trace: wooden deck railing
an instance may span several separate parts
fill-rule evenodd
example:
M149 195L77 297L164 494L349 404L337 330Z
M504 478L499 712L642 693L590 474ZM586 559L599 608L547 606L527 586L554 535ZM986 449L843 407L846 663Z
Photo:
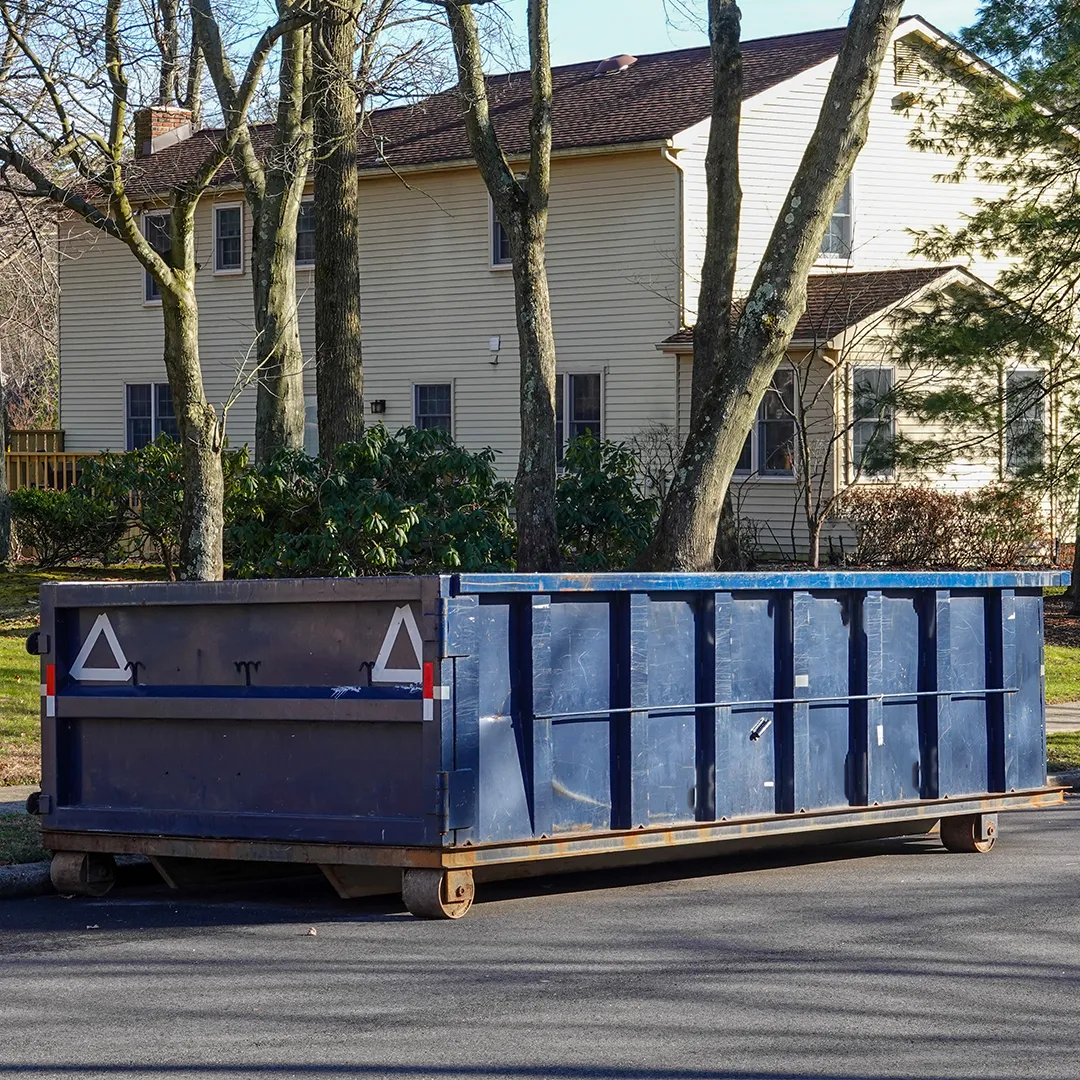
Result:
M65 451L64 437L65 433L60 429L11 429L8 433L8 449L13 452L22 453L56 453Z
M90 452L27 452L12 450L6 453L8 490L27 488L65 491L74 485L82 459L98 456Z

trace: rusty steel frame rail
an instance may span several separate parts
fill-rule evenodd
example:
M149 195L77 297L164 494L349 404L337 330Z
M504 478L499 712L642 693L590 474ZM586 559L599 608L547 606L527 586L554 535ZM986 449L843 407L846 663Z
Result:
M228 860L383 867L465 869L568 859L592 855L684 849L688 858L694 858L694 847L710 847L728 842L829 831L838 833L873 828L878 836L889 835L881 830L895 824L899 836L914 822L932 822L942 817L1044 808L1064 802L1064 788L1049 787L1005 794L831 810L633 830L462 847L411 847L193 838L112 833L43 830L43 846L49 850Z

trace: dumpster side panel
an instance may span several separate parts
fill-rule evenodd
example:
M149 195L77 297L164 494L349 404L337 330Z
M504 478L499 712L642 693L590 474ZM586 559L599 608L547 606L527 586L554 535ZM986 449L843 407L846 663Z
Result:
M165 586L92 585L47 587L52 678L56 692L47 707L57 718L51 749L48 828L230 838L387 844L440 843L444 790L463 788L456 778L442 782L441 713L454 707L439 659L438 578L389 581L232 582Z
M488 842L532 836L531 797L531 724L527 728L519 693L528 687L527 671L518 674L515 663L518 652L514 622L517 604L493 602L481 604L477 613L478 633L478 653L475 659L478 675L479 738L478 743L479 800L477 827L469 834L476 842Z
M1006 605L1003 615L1004 676L1006 684L1020 688L1016 694L1005 696L1005 788L1010 791L1040 786L1046 779L1046 735L1045 731L1043 601L1041 591L1018 591L1011 596L1012 610Z
M852 629L858 617L855 597L849 593L836 594L795 592L793 612L794 698L794 769L795 805L800 811L844 806L853 802L851 784L853 764L853 708L845 699L850 694ZM801 704L798 699L822 699L841 699Z
M716 604L716 701L746 702L716 709L715 816L720 818L769 813L782 810L777 763L791 746L791 707L771 704L775 699L790 697L790 677L784 678L786 647L782 630L786 629L784 605L775 593L717 593Z
M634 714L631 722L633 825L650 825L693 821L695 816L697 769L697 721L695 708L698 666L697 613L699 598L689 595L654 595L636 594L631 597L631 645L630 668L636 686L632 704L658 708L679 706L683 708Z
M583 600L558 598L549 603L548 645L549 667L547 674L551 714L546 755L550 761L550 778L537 774L536 783L550 785L551 826L554 832L611 829L613 764L612 725L607 710L612 707L612 608L605 599Z
M920 734L920 659L922 647L921 623L917 594L870 592L864 605L864 621L867 649L867 694L882 694L882 700L868 700L868 800L872 803L907 801L922 798L923 761Z
M939 768L939 794L951 797L990 790L990 746L988 695L979 692L990 686L990 665L988 661L988 597L986 593L956 590L938 596L938 658L941 689L952 691L949 697L941 699L938 734Z

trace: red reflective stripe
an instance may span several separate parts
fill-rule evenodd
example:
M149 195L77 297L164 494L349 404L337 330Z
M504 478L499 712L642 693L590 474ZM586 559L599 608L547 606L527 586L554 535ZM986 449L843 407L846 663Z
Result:
M48 696L54 696L56 692L55 685L55 665L49 663L46 667L46 692Z
M434 698L434 664L430 661L423 664L423 698L430 700Z

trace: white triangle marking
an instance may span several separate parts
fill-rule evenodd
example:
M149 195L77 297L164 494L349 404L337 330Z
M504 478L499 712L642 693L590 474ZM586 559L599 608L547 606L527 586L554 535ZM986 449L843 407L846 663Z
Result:
M95 621L70 670L71 677L80 681L128 682L132 675L127 666L127 660L107 615L103 612ZM86 664L93 649L103 634L117 664L117 668L89 668Z
M420 633L410 606L406 605L396 608L371 673L372 682L389 683L423 683L422 663L422 643ZM417 665L415 669L392 669L387 667L391 653L398 638L402 624L406 627L415 655Z

